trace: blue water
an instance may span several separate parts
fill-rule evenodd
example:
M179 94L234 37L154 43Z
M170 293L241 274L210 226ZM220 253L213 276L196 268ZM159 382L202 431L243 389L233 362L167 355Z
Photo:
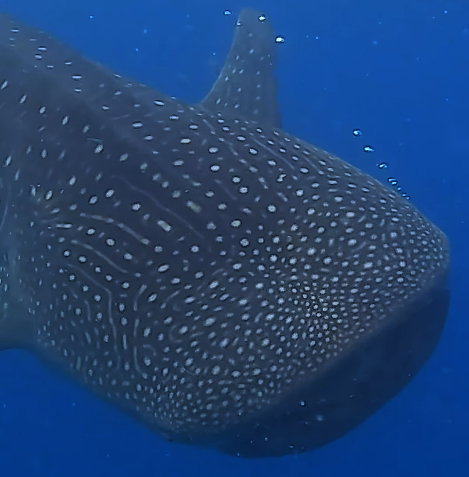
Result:
M395 177L414 203L449 235L453 251L451 311L441 344L418 377L397 397L363 425L335 443L308 454L274 460L241 460L206 451L167 443L62 376L44 367L35 357L20 350L0 354L0 475L44 477L199 476L207 477L260 476L276 477L309 475L316 477L469 476L468 436L469 422L469 332L468 311L469 225L469 1L408 0L378 1L374 0L242 0L154 0L150 1L94 0L0 0L0 9L34 25L39 26L110 67L187 101L199 101L211 86L230 44L235 16L243 5L260 8L267 13L285 42L278 45L279 61L277 73L284 129L331 151L380 178ZM390 166L382 172L376 165L384 160ZM362 150L367 144L376 150L370 154ZM363 135L352 135L358 127ZM228 8L234 15L223 15Z

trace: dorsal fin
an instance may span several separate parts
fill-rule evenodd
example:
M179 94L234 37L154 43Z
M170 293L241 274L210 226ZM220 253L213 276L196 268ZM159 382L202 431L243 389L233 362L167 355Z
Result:
M209 93L199 106L212 113L220 113L225 115L234 116L278 127L280 123L280 115L277 100L277 85L273 75L275 63L275 41L271 24L260 12L250 9L244 9L239 16L232 45L222 70L220 74Z

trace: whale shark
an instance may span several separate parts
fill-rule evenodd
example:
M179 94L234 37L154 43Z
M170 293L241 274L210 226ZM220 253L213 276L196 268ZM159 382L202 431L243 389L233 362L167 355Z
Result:
M400 392L421 369L440 340L450 300L448 281L450 254L447 236L395 190L332 154L282 130L275 75L277 42L270 22L261 12L244 8L236 22L233 42L222 70L207 96L199 104L188 104L110 70L48 35L7 15L0 15L0 347L30 349L50 365L172 442L211 448L240 457L272 457L304 452L320 447L350 432Z

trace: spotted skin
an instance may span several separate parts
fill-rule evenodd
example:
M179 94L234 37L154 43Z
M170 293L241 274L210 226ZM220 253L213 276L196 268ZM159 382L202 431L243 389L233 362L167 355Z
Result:
M0 343L4 347L23 346L33 349L48 362L69 373L86 386L171 440L215 447L230 454L246 456L276 456L313 449L345 434L396 394L424 364L439 339L448 306L446 279L450 259L445 235L397 193L338 158L280 130L273 70L275 47L270 25L251 10L244 10L238 21L234 43L223 72L204 102L191 106L113 73L46 35L7 16L0 16L0 191L1 297Z

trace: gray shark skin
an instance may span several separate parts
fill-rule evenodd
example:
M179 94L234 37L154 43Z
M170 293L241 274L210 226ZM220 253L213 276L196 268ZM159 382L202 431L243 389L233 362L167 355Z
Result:
M386 186L333 155L280 130L274 75L275 40L270 24L254 10L243 10L237 23L235 37L224 68L209 95L199 105L188 105L139 83L124 78L87 59L56 40L3 14L0 20L0 347L26 347L171 441L220 449L225 453L248 457L280 456L310 450L345 435L396 395L422 367L439 341L448 310L449 247L445 235L408 202Z

